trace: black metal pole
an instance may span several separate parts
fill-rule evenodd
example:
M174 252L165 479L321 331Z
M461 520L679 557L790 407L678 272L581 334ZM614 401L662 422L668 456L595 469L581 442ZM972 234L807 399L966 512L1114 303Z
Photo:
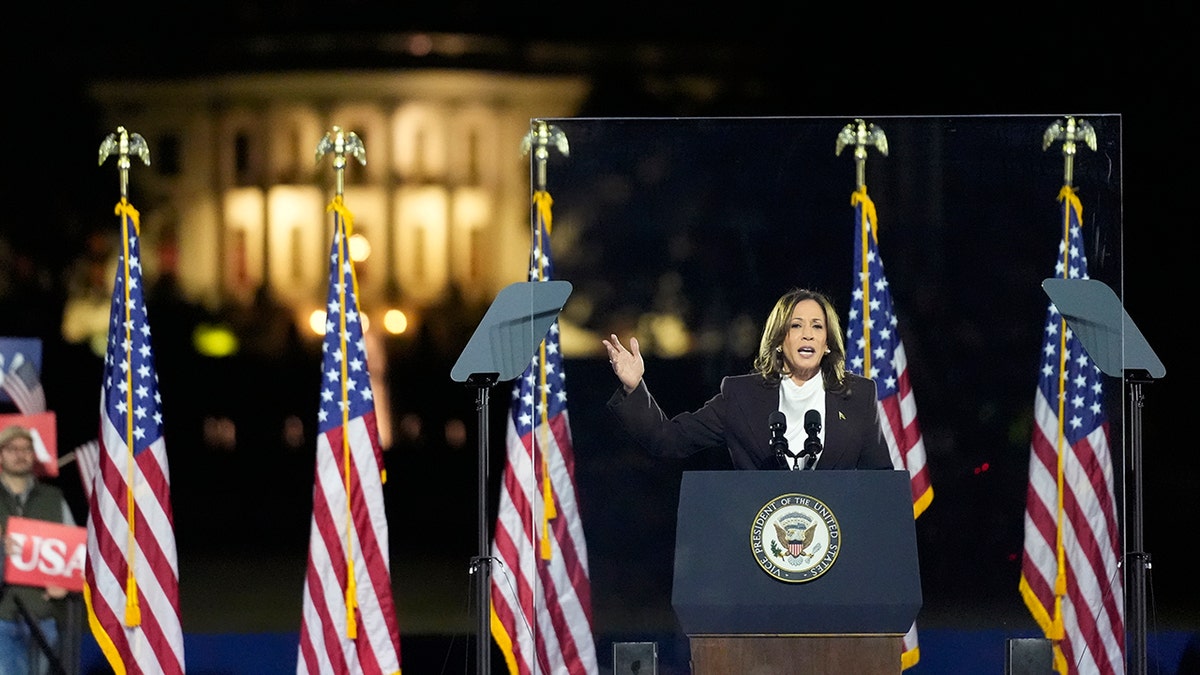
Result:
M490 612L490 553L488 511L489 421L489 388L498 380L498 372L469 375L467 385L477 389L476 401L478 432L478 464L477 468L478 494L478 553L471 566L476 586L477 638L477 674L486 675L490 672L490 634L488 629Z
M18 597L14 597L14 601L19 612L30 631L38 650L47 660L50 672L56 675L67 675L65 668L55 648L50 645L37 620L30 614L23 601Z
M1127 578L1128 612L1127 621L1129 633L1128 648L1131 675L1144 675L1147 671L1146 628L1146 572L1150 567L1150 555L1144 551L1143 534L1143 512L1142 419L1143 396L1142 385L1151 380L1145 371L1128 371L1125 376L1129 385L1130 407L1130 451L1128 472L1130 483L1130 494L1127 554L1128 573Z

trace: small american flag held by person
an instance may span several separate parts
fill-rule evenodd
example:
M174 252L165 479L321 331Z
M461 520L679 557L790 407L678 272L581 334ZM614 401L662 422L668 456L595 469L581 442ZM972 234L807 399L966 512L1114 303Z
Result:
M0 386L21 412L28 414L46 411L45 393L37 367L21 353L18 352L11 361L8 370L0 375Z

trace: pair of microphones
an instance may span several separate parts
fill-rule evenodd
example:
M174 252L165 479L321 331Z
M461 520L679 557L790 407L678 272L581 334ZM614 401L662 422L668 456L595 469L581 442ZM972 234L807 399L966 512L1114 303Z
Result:
M795 470L800 469L800 459L805 458L804 469L812 469L815 464L816 455L822 451L822 446L819 436L822 427L821 416L817 410L811 409L805 413L803 427L807 436L800 453L790 452L788 440L785 436L787 426L786 417L781 411L774 411L769 415L768 422L771 433L771 447L779 462L781 468Z

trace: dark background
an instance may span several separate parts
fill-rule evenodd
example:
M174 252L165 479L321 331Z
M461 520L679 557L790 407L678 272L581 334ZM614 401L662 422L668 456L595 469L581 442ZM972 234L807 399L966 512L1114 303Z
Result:
M684 118L814 118L810 139L756 134L752 145L724 151L745 158L819 158L817 165L726 166L688 189L684 207L634 197L605 203L599 152L587 152L597 125L569 120L574 160L553 165L556 222L576 222L583 244L564 251L558 273L605 298L614 321L589 327L602 332L626 326L622 317L653 305L656 277L677 270L698 325L743 310L760 322L775 297L793 283L819 285L846 303L853 161L832 154L835 131L856 116L877 122L889 133L894 155L868 160L868 185L880 211L882 246L905 336L936 497L918 524L926 602L919 625L1031 625L1017 594L1028 436L1045 300L1035 285L1052 271L1062 159L1040 150L1040 131L1057 116L1120 115L1120 165L1108 167L1086 150L1078 160L1080 192L1119 182L1117 214L1085 200L1085 215L1110 219L1088 254L1094 277L1100 267L1167 368L1167 377L1148 386L1144 411L1145 547L1155 562L1149 581L1151 627L1198 630L1200 593L1185 546L1197 523L1200 462L1192 449L1188 325L1194 216L1191 207L1195 63L1187 42L1196 11L1185 2L1116 9L994 5L958 12L740 5L719 10L641 4L494 6L461 1L414 8L366 1L331 6L299 2L211 3L200 6L21 6L15 30L28 38L6 42L10 125L7 241L33 258L44 274L2 300L0 334L45 336L47 396L63 423L63 448L89 438L100 366L85 350L57 342L62 273L82 253L86 233L108 225L116 184L111 169L97 170L94 151L105 134L85 90L94 79L164 77L242 70L413 65L376 49L378 35L423 29L501 37L503 47L454 66L587 73L596 85L581 117L679 118L678 139L703 127ZM267 358L208 363L180 348L204 310L162 298L150 313L163 384L187 630L263 630L297 624L312 479L311 455L276 448L277 422L288 414L315 415L317 356L304 348ZM598 631L668 630L674 495L682 470L721 467L719 456L665 463L642 457L604 415L603 402L616 384L602 361L581 358L567 363L583 517L590 549ZM425 436L390 453L388 497L402 632L470 630L466 562L475 551L475 433L460 447ZM888 122L921 117L1028 115L1029 147L1001 173L976 172L952 162L943 168L943 186L989 186L995 201L966 223L948 206L939 221L921 220L922 147ZM445 377L483 309L448 305L462 320L448 332L391 345L397 404L440 420L473 420L472 394ZM729 354L648 362L648 375L668 412L693 408L711 395L719 375L746 369L748 361ZM245 446L224 455L205 450L199 441L205 413L238 414ZM542 62L528 56L542 42L578 48L588 58ZM493 396L493 464L499 466L506 384ZM812 257L819 250L820 267L781 277L766 273ZM668 235L690 237L692 256L671 260ZM1114 446L1121 447L1120 386L1113 381ZM643 128L641 166L662 136ZM187 580L214 571L218 580L189 593ZM223 605L238 592L255 594L254 607ZM807 217L784 228L775 206ZM770 239L779 231L812 233L815 240ZM277 383L295 397L264 395L263 382ZM260 574L238 561L282 561ZM448 598L456 604L431 612L413 606ZM693 151L658 156L683 165L696 159ZM737 178L739 202L717 200ZM424 560L435 561L441 577L430 581ZM690 87L700 74L711 87Z

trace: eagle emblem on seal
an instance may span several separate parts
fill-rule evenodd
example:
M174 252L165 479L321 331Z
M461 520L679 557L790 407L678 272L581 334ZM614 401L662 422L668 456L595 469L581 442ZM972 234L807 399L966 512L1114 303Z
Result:
M778 543L788 551L793 558L811 555L806 550L813 540L816 523L806 524L802 521L798 522L792 521L785 526L778 523L774 523Z

